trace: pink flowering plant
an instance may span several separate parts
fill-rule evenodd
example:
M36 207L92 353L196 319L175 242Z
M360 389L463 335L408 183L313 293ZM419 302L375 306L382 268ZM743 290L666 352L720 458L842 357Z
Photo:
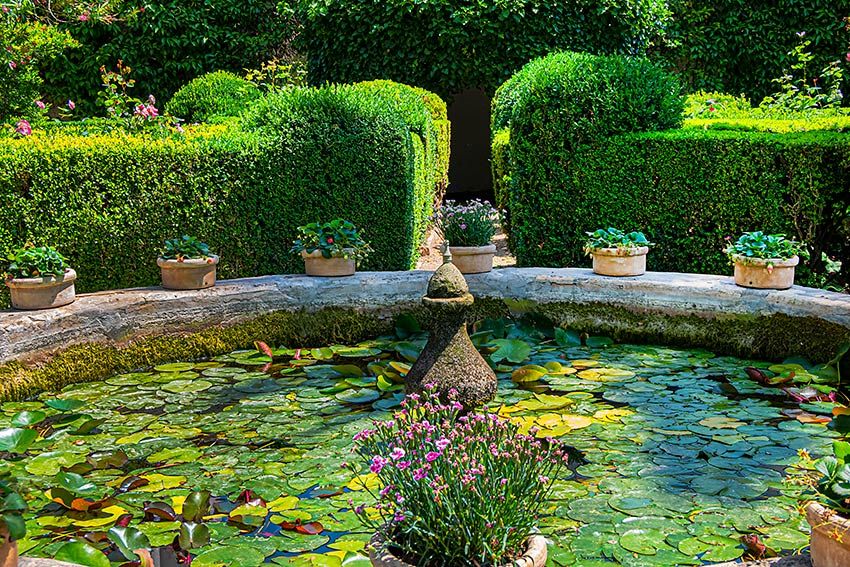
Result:
M365 526L380 534L395 555L420 565L463 565L491 566L500 565L522 555L530 535L534 532L541 507L547 501L552 481L567 462L567 452L554 440L543 440L519 433L518 426L492 413L464 413L452 390L443 402L431 385L422 396L410 394L390 421L379 422L355 436L355 451L369 471L378 477L381 488L377 493L369 491L376 501L373 506L356 506L355 512Z
M433 218L435 225L445 239L453 246L474 247L490 245L500 221L500 215L498 210L488 203L480 200L473 200L463 204L448 199L440 208Z

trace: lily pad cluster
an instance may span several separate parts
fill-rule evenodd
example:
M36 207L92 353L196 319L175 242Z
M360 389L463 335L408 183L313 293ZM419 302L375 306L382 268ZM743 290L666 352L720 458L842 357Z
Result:
M369 537L350 507L369 502L365 487L376 488L377 478L367 470L357 474L342 465L351 461L352 437L376 419L387 419L403 398L403 378L423 347L427 336L406 322L395 335L353 345L310 348L272 348L262 344L208 361L172 363L46 394L35 400L0 404L0 461L17 479L28 506L27 535L18 544L27 555L62 558L93 566L141 564L144 549L192 556L194 567L278 565L368 566L364 545ZM558 437L574 448L575 458L554 485L540 525L552 541L549 564L580 567L708 564L755 554L796 550L808 544L807 527L796 506L801 488L784 481L784 470L795 462L800 449L823 455L836 435L818 418L831 412L830 400L795 405L783 390L751 380L747 367L770 372L770 364L716 356L711 352L613 344L612 340L539 325L486 320L475 327L472 339L499 376L499 395L490 409L536 435Z

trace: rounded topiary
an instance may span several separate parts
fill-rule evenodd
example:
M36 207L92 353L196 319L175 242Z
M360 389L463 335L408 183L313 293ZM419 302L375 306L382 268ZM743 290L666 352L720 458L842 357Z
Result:
M166 111L175 116L191 122L207 122L215 118L239 116L254 101L260 98L261 94L259 89L252 83L232 73L223 71L216 71L197 78L182 87L166 105Z

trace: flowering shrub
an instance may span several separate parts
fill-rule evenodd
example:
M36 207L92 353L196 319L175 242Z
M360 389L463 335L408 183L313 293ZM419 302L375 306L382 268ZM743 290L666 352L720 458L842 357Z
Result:
M787 260L795 256L806 256L806 251L803 243L786 239L784 235L768 235L757 231L744 233L735 243L729 245L726 250L728 256L742 256L748 258Z
M328 223L312 223L298 228L299 238L293 243L292 252L298 254L305 252L309 254L319 250L324 258L354 258L358 260L365 259L371 251L369 244L363 240L354 224L342 219L336 219Z
M442 403L430 384L422 398L415 394L409 395L391 421L381 422L355 436L355 451L382 485L373 507L357 506L355 510L364 525L382 534L394 552L421 565L499 565L521 555L536 523L541 505L546 501L551 484L567 460L567 453L553 440L542 440L519 434L517 425L489 413L461 414L462 406L454 400L455 392L449 391L447 403Z
M115 70L107 70L105 66L100 67L103 88L98 96L101 103L106 109L108 117L125 121L128 128L139 130L152 125L167 129L172 128L182 133L182 128L177 120L167 114L161 115L156 105L156 99L151 93L146 100L139 99L129 93L129 89L135 87L135 80L130 77L133 69L119 60Z
M446 240L453 246L485 246L489 244L495 234L500 218L499 212L490 204L479 200L473 200L466 204L462 204L449 200L444 203L434 217L435 224Z

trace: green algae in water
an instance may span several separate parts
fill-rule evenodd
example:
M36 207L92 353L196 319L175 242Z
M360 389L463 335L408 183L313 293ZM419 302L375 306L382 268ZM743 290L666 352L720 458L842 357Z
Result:
M209 362L168 364L41 396L40 400L0 405L0 438L7 441L0 456L21 481L30 505L27 537L19 546L29 555L51 557L70 540L110 529L126 513L154 546L168 546L178 533L179 523L142 521L144 502L163 502L180 511L184 498L196 489L213 493L216 513L208 518L212 542L193 552L193 566L282 564L327 566L368 564L363 547L368 539L349 507L370 500L363 486L373 481L368 474L356 477L340 466L350 457L351 437L374 419L386 418L402 399L402 377L426 339L416 333L402 341L379 339L358 345L311 349L276 349L272 358L256 351L239 351ZM697 565L739 559L745 552L739 537L754 532L775 551L793 551L808 545L807 524L796 508L800 488L783 482L785 468L795 462L800 448L823 454L831 442L831 433L821 424L804 424L783 414L782 398L748 380L743 368L760 364L701 351L596 343L597 349L560 340L564 347L533 333L510 334L512 356L504 356L505 344L476 334L485 356L493 356L499 376L499 396L491 409L545 435L558 436L581 453L556 483L540 527L555 544L550 550L550 565L609 565L646 566ZM89 512L72 511L51 500L49 490L65 485L95 505ZM294 526L321 523L321 533L300 533ZM250 491L255 505L240 505L245 490Z

